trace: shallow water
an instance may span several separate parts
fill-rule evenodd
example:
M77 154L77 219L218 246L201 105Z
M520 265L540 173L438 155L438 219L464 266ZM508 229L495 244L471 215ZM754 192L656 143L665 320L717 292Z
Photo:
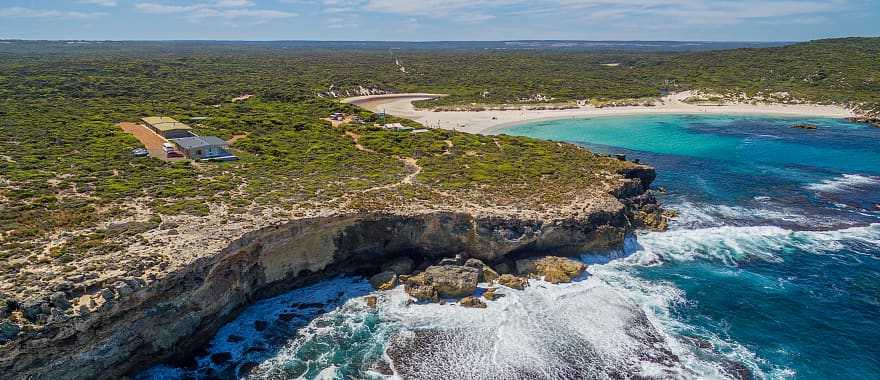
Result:
M591 264L587 275L572 284L554 285L536 281L524 291L500 290L505 296L482 310L466 309L453 304L406 305L402 289L375 294L363 278L340 277L255 304L222 330L190 367L158 366L142 374L140 378L230 378L289 379L408 378L431 379L550 379L642 377L653 378L760 378L777 379L880 378L880 215L880 129L838 120L666 115L550 121L511 127L505 133L576 142L600 152L625 154L658 167L657 186L667 189L660 200L681 214L668 232L633 235L620 252L586 253L581 259ZM377 310L367 308L363 296L371 293L380 297ZM818 131L793 130L789 125L806 122L819 125Z

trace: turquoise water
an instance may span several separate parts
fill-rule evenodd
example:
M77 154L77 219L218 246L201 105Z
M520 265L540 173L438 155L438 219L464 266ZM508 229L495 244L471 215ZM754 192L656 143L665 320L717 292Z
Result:
M462 308L454 304L409 304L402 288L376 293L362 277L338 277L249 306L238 319L222 328L203 352L185 363L160 365L137 376L142 379L237 378L272 379L580 379L585 378L784 379L880 379L880 216L880 129L833 119L663 115L564 120L527 124L505 129L505 133L573 142L600 152L621 154L657 166L661 202L680 213L669 231L636 233L619 252L585 252L581 259L590 264L587 275L573 283L554 285L535 280L524 292L501 288L502 297L480 310ZM796 123L818 124L816 132L789 128ZM377 296L377 308L367 307L366 295Z
M669 282L682 291L685 302L674 307L673 318L682 323L680 332L718 343L715 350L732 350L731 344L748 352L750 365L771 377L791 377L801 379L880 379L880 263L879 228L880 212L880 129L833 119L786 119L761 117L647 116L545 122L512 127L504 133L575 142L599 151L624 154L656 165L659 173L657 185L670 189L661 201L683 214L671 232L642 236L648 245L662 243L654 252L665 259L663 264L628 268L639 277L655 282ZM789 128L796 123L818 124L817 132Z

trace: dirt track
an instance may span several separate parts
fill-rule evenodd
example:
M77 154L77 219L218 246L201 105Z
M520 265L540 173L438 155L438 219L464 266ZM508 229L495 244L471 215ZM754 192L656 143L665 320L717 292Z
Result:
M168 142L165 139L146 127L140 124L128 122L123 122L116 125L125 131L134 135L145 147L149 152L151 157L153 157L168 161L183 160L186 158L168 158L161 144Z

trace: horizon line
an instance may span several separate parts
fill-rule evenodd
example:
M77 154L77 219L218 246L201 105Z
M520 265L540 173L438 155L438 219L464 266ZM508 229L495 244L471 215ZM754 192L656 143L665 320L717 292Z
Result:
M314 39L185 39L65 39L0 38L0 41L52 42L172 42L349 42L372 43L390 42L399 43L438 43L455 42L460 43L464 42L487 43L520 42L642 42L646 43L669 42L708 43L792 43L834 39L857 38L876 38L880 36L845 36L800 40L647 40L635 39L631 40L621 39L606 39L600 40L578 39L514 39L492 40L364 40L330 39L326 40Z

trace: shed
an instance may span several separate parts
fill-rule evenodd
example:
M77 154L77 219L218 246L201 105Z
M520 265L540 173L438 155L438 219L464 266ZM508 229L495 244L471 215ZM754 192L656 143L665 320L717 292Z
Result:
M224 140L214 136L191 136L193 137L178 138L169 140L175 144L191 159L235 159L235 156L228 152L228 143Z
M182 138L195 136L191 131L193 129L188 125L169 117L146 117L141 119L147 127L163 137L168 138Z

